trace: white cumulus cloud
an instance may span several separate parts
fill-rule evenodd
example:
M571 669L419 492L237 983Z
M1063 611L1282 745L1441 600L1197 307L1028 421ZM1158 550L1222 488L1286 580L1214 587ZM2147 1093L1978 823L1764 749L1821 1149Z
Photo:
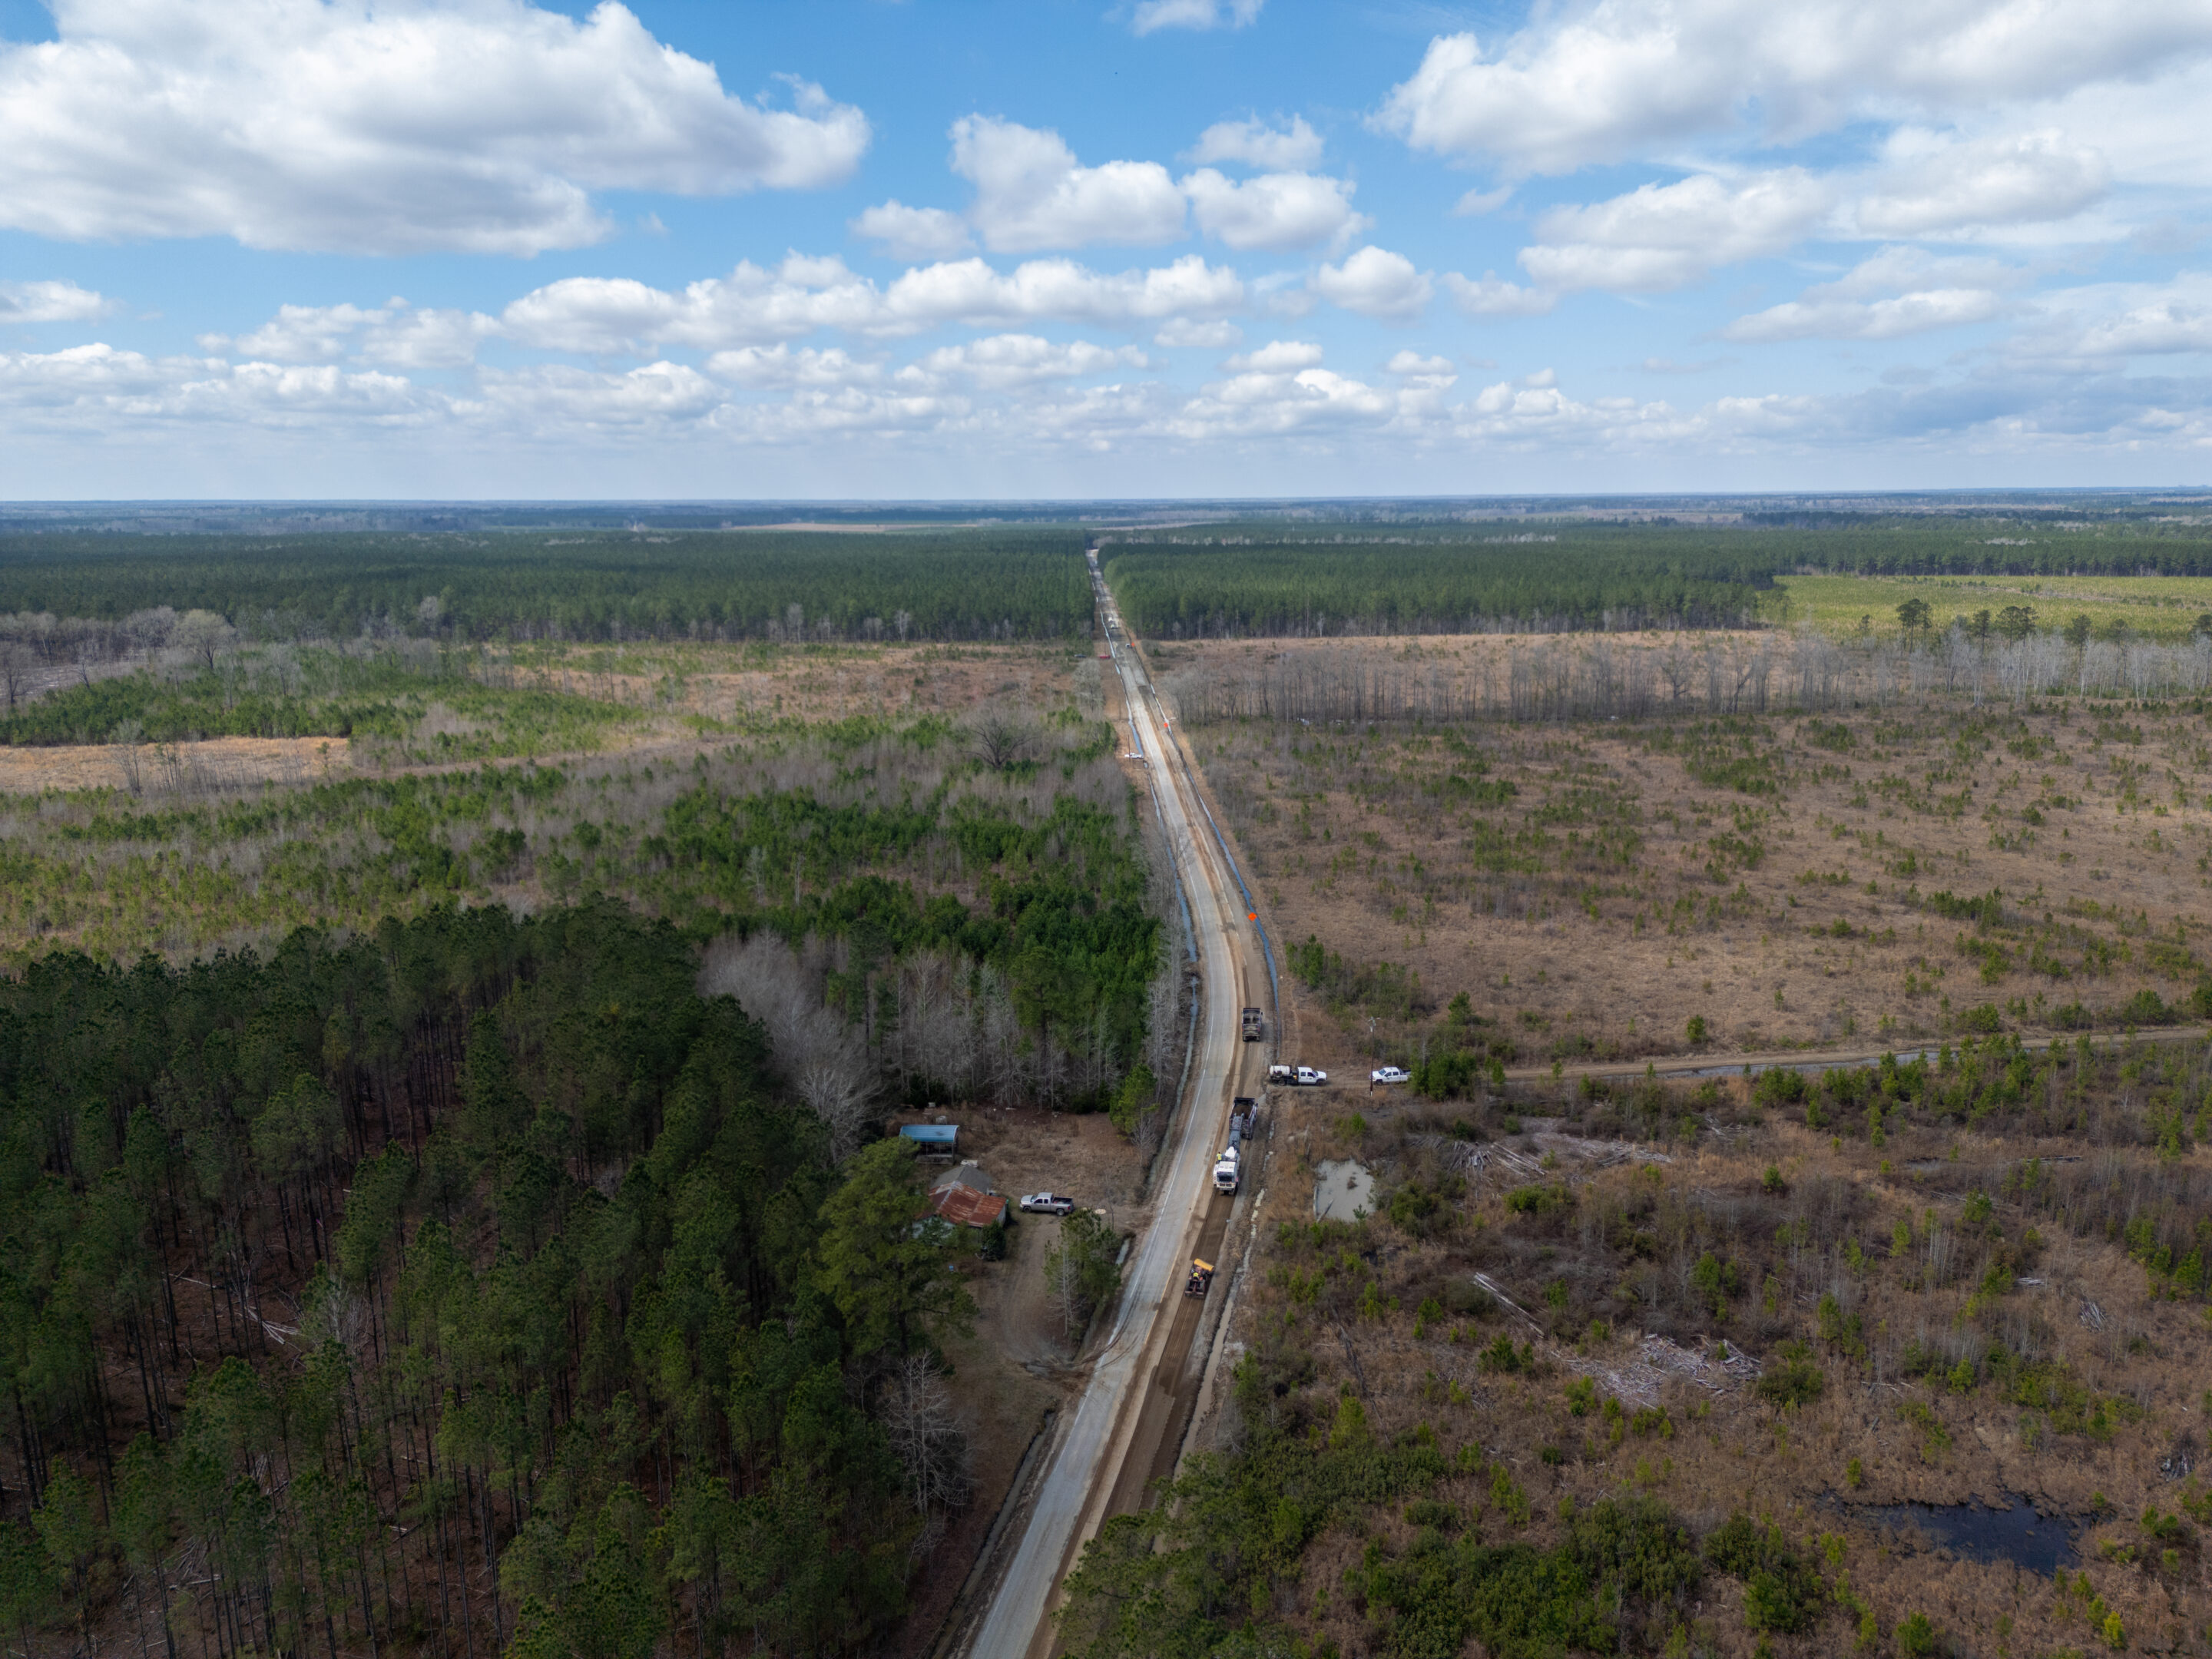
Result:
M2212 279L2201 271L2189 270L2162 284L2105 284L2045 295L2039 325L2012 347L2015 356L2029 358L2090 360L2212 352Z
M663 361L624 372L602 372L556 364L538 365L518 370L483 373L480 389L484 400L507 418L532 428L627 428L659 425L672 418L696 419L711 414L725 403L726 393L714 380L688 365Z
M1443 281L1455 307L1464 315L1479 318L1544 315L1553 310L1557 303L1558 295L1546 290L1523 286L1497 277L1494 272L1486 271L1480 279L1473 279L1456 272L1445 273Z
M2112 171L2097 151L2071 144L2054 131L1955 143L1909 129L1893 136L1886 147L1890 165L1870 179L1850 212L1860 231L1872 236L1940 236L1977 227L2042 222L2069 217L2106 194Z
M855 359L842 349L792 348L782 343L771 347L748 346L715 353L708 360L708 372L718 379L750 388L842 388L881 382L884 371L881 364Z
M2204 352L2212 350L2212 304L2166 297L2084 329L2075 345L2081 356L2094 356Z
M1431 280L1403 255L1370 245L1361 248L1337 265L1324 264L1308 280L1310 291L1341 308L1388 321L1408 322L1419 318L1433 293Z
M1006 390L1048 380L1070 379L1147 366L1144 353L1133 347L1108 348L1085 340L1060 344L1034 335L1008 333L939 349L925 355L912 368L924 377L961 376L988 390Z
M1257 119L1218 122L1205 130L1186 159L1195 165L1237 163L1270 172L1301 172L1310 170L1320 161L1324 143L1322 138L1302 116L1294 118L1287 127L1275 126Z
M1250 353L1239 355L1226 361L1222 368L1233 374L1287 374L1317 366L1323 361L1324 350L1319 344L1310 342L1274 340Z
M1426 356L1408 348L1395 353L1386 365L1388 372L1396 374L1432 377L1452 374L1455 372L1450 359L1435 356Z
M921 259L949 257L966 251L973 243L968 226L959 215L944 209L908 207L895 198L868 209L851 221L848 228L860 238L878 243L884 252L902 259Z
M2212 9L2164 0L1800 0L1781 7L1765 0L1583 0L1534 9L1526 27L1485 43L1468 32L1434 38L1414 74L1389 94L1376 120L1417 148L1451 155L1492 159L1510 173L1559 173L1634 155L1644 147L1737 128L1787 139L1911 110L1956 112L2063 94L2104 80L2143 78L2212 53Z
M1243 28L1256 21L1265 0L1139 0L1132 17L1132 31L1140 36L1164 28L1208 30L1224 27Z
M118 302L65 280L36 280L19 283L0 282L0 325L29 325L58 322L95 321L119 309Z
M1519 262L1541 286L1553 289L1662 290L1696 282L1719 265L1783 252L1828 214L1835 200L1833 185L1800 168L1788 168L1729 180L1702 173L1669 185L1646 185L1627 194L1594 204L1557 208L1543 215L1535 227L1539 242L1522 251Z
M908 270L885 288L853 272L840 261L793 256L772 269L742 262L728 276L698 280L675 293L628 278L565 278L520 297L501 313L500 331L520 343L546 349L603 356L675 344L711 350L795 338L823 328L882 337L908 335L948 324L981 325L1052 320L1115 325L1222 315L1243 304L1246 289L1234 271L1189 254L1164 267L1102 274L1064 258L1029 261L1003 274L979 258Z
M1871 301L1832 298L1788 302L1738 319L1723 331L1724 337L1738 341L1770 342L1813 337L1877 341L1990 319L1999 311L1999 297L1985 289L1948 289L1920 291Z
M283 304L275 316L258 328L241 336L201 335L197 342L204 350L280 363L320 363L352 353L359 361L416 369L461 367L474 362L480 343L498 331L496 320L482 313L438 308L415 309L396 296L378 308L342 304L325 307Z
M1165 167L1154 161L1113 161L1094 167L1084 167L1056 132L987 117L969 116L953 125L952 169L975 186L976 195L968 216L986 246L999 252L1026 252L1093 244L1152 245L1178 240L1184 234L1185 202Z
M2025 282L2028 273L2002 261L1978 257L1939 257L1911 246L1888 246L1872 255L1836 281L1808 288L1798 299L1738 319L1722 331L1724 337L1750 342L1771 342L1812 337L1881 341L1987 320L2000 314L2006 303L2001 292Z
M1201 233L1238 250L1291 251L1354 235L1370 222L1352 210L1349 198L1354 187L1346 181L1305 173L1267 173L1242 182L1208 167L1188 175L1181 181Z
M1180 317L1169 319L1154 335L1154 343L1164 349L1226 349L1242 343L1243 332L1236 325L1222 319L1200 321Z
M446 250L520 255L596 242L612 229L591 192L620 188L715 197L762 188L818 188L848 176L870 140L866 118L805 82L792 82L792 108L770 107L726 94L712 65L660 43L623 4L603 0L581 21L518 0L375 5L359 0L269 0L214 6L194 0L53 0L54 42L0 45L0 225L65 240L226 235L258 248L398 253Z

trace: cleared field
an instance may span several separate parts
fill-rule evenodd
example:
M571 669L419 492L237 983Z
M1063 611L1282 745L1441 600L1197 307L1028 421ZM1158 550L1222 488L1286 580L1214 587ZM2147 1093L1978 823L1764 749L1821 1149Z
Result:
M2003 705L1549 723L1218 720L1190 731L1209 782L1250 854L1310 1007L1309 1047L1348 1069L1463 1054L1457 1090L1489 1066L1914 1042L1983 1029L2042 1033L2158 1024L2187 1011L2207 971L2204 935L2212 921L2212 732L2200 706L2090 703L2014 711ZM1206 645L1172 653L1192 669L1255 647ZM1435 642L1425 659L1487 646Z

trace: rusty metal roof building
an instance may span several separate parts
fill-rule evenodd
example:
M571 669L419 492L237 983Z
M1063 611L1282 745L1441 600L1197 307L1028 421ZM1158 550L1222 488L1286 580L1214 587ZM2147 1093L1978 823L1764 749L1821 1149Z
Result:
M986 1193L963 1184L951 1184L941 1188L933 1195L932 1205L937 1214L953 1224L977 1228L986 1228L1002 1223L1007 1214L1007 1201L1005 1196Z

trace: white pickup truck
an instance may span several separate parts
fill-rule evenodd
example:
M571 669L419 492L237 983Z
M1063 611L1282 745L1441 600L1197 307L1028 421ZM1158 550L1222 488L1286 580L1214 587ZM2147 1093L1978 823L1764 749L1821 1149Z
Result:
M1295 1066L1278 1064L1269 1066L1268 1079L1271 1084L1297 1086L1316 1086L1328 1083L1328 1074L1323 1071L1302 1065Z

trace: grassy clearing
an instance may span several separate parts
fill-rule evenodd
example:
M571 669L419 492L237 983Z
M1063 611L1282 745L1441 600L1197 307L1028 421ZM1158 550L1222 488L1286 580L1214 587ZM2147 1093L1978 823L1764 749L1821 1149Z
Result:
M594 750L617 727L639 720L641 709L556 685L550 669L531 673L492 653L416 647L337 649L276 647L228 653L197 672L154 670L81 682L24 704L0 724L0 741L14 747L173 744L222 737L279 738L333 737L357 739L369 756L387 763L422 764Z
M1856 635L1863 618L1871 632L1890 635L1899 632L1897 607L1916 599L1929 605L1938 629L1956 620L1970 623L1976 611L1998 612L2008 606L2031 607L2045 629L2062 627L2076 616L2087 616L2097 637L2111 637L2116 627L2133 636L2167 642L2187 639L2200 616L2212 611L2212 576L2023 575L1863 576L1836 574L1788 574L1775 577L1787 604L1766 606L1771 619L1786 624L1806 623L1835 637Z

